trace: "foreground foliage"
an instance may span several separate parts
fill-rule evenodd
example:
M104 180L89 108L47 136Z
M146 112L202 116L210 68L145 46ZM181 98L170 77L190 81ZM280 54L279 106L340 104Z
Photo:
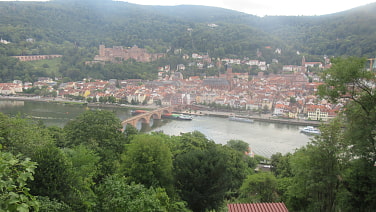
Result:
M329 99L334 103L339 102L346 105L344 109L331 123L321 127L321 134L313 139L311 143L292 154L283 155L277 154L272 157L273 170L280 185L278 192L291 210L299 211L372 211L376 206L376 191L373 187L376 183L376 171L375 167L376 157L376 148L375 144L376 134L376 100L374 84L376 80L374 73L366 70L366 59L350 57L348 58L339 58L332 60L333 64L332 68L324 71L323 76L325 84L320 87L320 95Z
M12 173L4 169L1 173L6 179L12 175L22 177L23 181L18 189L25 197L19 195L20 201L27 208L38 208L42 211L157 211L202 211L221 208L224 200L236 196L239 188L254 163L249 161L242 151L219 145L208 139L200 132L187 133L180 136L169 136L162 133L143 134L130 127L122 134L120 122L112 113L105 111L89 110L70 122L62 130L55 127L47 127L19 117L11 118L1 114L0 118L1 136L0 142L4 147L4 156L10 157L11 153L23 153L22 158L28 156L32 160L26 159L25 165L31 165L27 169L27 175L16 172Z
M236 140L229 141L226 145L217 144L198 131L186 133L177 136L169 136L162 133L143 134L130 127L122 133L120 122L112 113L101 111L87 111L66 125L63 129L49 128L18 117L11 118L0 114L0 143L3 147L0 153L0 171L1 207L22 211L32 210L51 211L196 211L222 210L226 202L285 202L290 211L373 211L376 206L376 176L375 161L376 117L375 74L364 69L365 59L355 58L340 58L335 60L332 68L324 72L323 78L327 83L320 88L320 94L330 99L333 103L340 102L345 105L345 109L333 120L328 124L321 126L321 134L313 138L310 143L294 152L283 155L279 153L271 157L272 173L252 171L257 163L244 154L248 148L245 142Z
M36 165L36 163L29 160L29 158L23 159L19 156L15 156L8 152L3 152L0 144L0 205L1 211L21 211L38 210L40 205L36 198L29 193L30 189L27 184L27 180L33 180L33 176Z

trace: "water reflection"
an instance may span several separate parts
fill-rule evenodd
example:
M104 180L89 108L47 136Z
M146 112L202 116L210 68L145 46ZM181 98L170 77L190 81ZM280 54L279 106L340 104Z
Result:
M86 105L78 104L68 104L53 102L24 101L8 101L0 100L0 105L4 105L0 108L0 112L12 116L20 115L23 117L30 118L34 120L43 121L44 124L48 126L56 126L63 127L69 120L73 120L75 118L79 115L87 110L94 109L103 109L112 111L119 119L123 120L131 116L129 108L113 108L87 107Z
M199 131L204 134L210 139L217 143L224 144L233 139L242 140L250 144L251 147L255 153L268 157L277 152L285 153L294 151L297 148L306 145L309 140L307 136L299 132L299 127L291 125L260 122L248 123L230 121L224 118L211 117L205 116L197 116L191 121L186 122L184 121L173 121L151 131L162 131L166 134L171 135L177 135L188 132Z
M20 101L8 100L3 100L5 101L0 101L0 109L2 108L17 107L23 107L24 105L24 101Z

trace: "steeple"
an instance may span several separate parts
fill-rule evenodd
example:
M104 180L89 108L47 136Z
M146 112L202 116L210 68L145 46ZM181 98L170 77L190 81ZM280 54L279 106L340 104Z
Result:
M302 59L302 64L300 64L304 67L305 67L306 59L305 61L305 56L303 56Z

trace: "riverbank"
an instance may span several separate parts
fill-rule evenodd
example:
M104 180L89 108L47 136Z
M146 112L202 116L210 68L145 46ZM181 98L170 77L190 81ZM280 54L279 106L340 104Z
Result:
M90 103L82 101L65 99L63 98L48 98L37 96L33 97L15 96L1 96L0 94L0 100L4 100L25 101L29 101L48 102L52 102L66 104L75 104L79 105L79 104L83 105L87 105L89 107L105 107L122 108L137 109L141 109L152 110L158 108L158 106L152 105L146 105L148 106L142 105L138 105L120 104L116 104L96 103Z
M158 106L154 105L139 105L117 104L95 103L89 103L82 101L63 99L65 98L48 98L37 96L33 97L15 96L0 96L0 100L4 100L27 101L52 102L67 104L79 104L86 105L89 107L100 107L119 108L140 109L151 110L159 108ZM273 117L269 114L259 114L261 115L245 116L237 115L237 117L248 118L258 121L272 123L278 123L294 125L301 126L320 126L323 122L303 120L291 119L285 119L277 117ZM203 111L198 111L194 112L184 111L180 113L194 115L202 115L218 117L227 118L236 114L229 112L211 111L205 110L201 110Z
M233 113L228 112L210 111L198 111L195 113L189 113L189 111L184 112L191 115L196 115L203 116L201 115L219 117L223 118L227 118L235 115L238 117L251 119L255 121L265 122L272 123L277 123L294 125L301 126L319 126L325 122L312 121L299 119L300 120L294 119L287 119L276 117L274 117L269 114L263 114L251 116L247 116L237 115Z

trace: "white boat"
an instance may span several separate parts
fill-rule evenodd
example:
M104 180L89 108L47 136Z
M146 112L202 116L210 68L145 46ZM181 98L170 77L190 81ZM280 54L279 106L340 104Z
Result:
M177 118L181 120L192 120L193 119L192 116L188 115L186 115L182 114L177 117Z
M251 119L239 117L232 116L228 118L230 119L228 120L232 121L245 122L249 123L253 123L254 121Z
M307 126L305 127L300 129L300 132L304 133L317 135L320 134L320 130L312 126Z

